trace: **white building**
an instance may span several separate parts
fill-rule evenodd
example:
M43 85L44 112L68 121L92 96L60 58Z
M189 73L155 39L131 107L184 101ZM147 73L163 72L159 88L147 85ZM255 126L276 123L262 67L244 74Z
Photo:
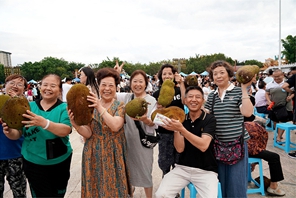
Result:
M11 58L11 53L9 52L1 51L0 49L0 64L3 64L5 68L6 67L12 67Z

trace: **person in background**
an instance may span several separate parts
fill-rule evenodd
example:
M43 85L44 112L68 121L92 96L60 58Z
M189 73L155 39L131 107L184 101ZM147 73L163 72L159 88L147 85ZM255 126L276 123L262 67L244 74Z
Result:
M205 81L203 87L202 88L204 96L204 101L207 101L208 96L211 91L209 84L210 82L209 81Z
M65 81L62 85L62 100L63 102L67 102L67 98L66 97L69 90L70 90L72 86L71 82L72 84L72 80L71 79L67 77L65 80Z
M97 82L95 76L94 71L89 67L83 67L78 71L80 72L79 79L80 77L80 82L88 87L91 92L95 93L99 98L99 90Z
M246 84L241 84L241 87L235 87L229 80L234 76L233 67L228 62L219 60L212 63L208 69L210 78L217 85L217 89L209 94L208 99L205 105L205 109L209 112L213 113L217 120L216 129L216 134L219 140L223 142L232 142L239 137L242 133L243 128L244 116L249 117L253 114L253 106L248 95L247 89L253 81ZM249 133L244 129L244 145L245 153L244 158L234 165L229 165L218 161L218 177L221 184L222 192L222 197L247 197L247 175L248 155L247 142L245 141L249 139ZM215 102L213 102L215 96ZM254 78L256 78L255 74Z
M269 110L267 108L267 100L265 95L266 93L265 91L266 87L266 83L261 79L259 79L258 86L259 90L256 92L255 97L255 106L258 113L260 113L269 114Z
M216 124L216 120L214 116L206 113L201 109L204 103L204 99L202 89L197 86L191 86L186 89L184 102L189 107L189 111L182 125L178 120L170 119L165 120L163 127L172 132L174 136L174 146L180 154L180 158L178 163L176 163L176 167L164 176L156 193L156 198L169 197L173 197L191 182L196 188L200 197L217 197L218 191L218 180L217 176L218 169L216 160L213 151L213 139L215 132Z
M5 180L5 175L13 194L14 198L21 197L26 197L26 179L23 168L23 161L21 151L21 149L24 138L23 136L16 140L12 140L6 137L3 131L2 122L0 128L0 197L4 198L3 197L4 188ZM12 74L5 79L6 94L12 97L17 96L23 96L25 88L27 87L27 83L26 79L22 76L18 74Z
M22 116L28 119L22 122L25 126L20 130L12 129L5 123L2 124L4 133L7 137L13 140L18 140L23 134L24 138L22 149L23 161L25 174L28 180L32 197L64 197L70 176L70 167L72 154L72 150L69 139L69 135L72 127L68 116L66 104L67 104L58 99L60 97L62 89L62 83L60 77L54 74L47 74L41 81L41 91L42 99L36 101L30 102L30 110Z
M141 145L138 128L135 124L134 120L140 121L141 126L145 132L150 135L155 135L155 129L157 126L152 122L151 117L152 112L156 109L156 101L154 97L153 97L145 91L148 84L148 79L145 72L141 70L135 70L130 77L130 85L133 93L117 93L117 100L124 102L126 104L132 100L132 95L135 98L142 98L149 103L147 113L142 116L138 119L132 118L128 116L125 116L125 123L124 128L125 134L127 141L127 164L130 170L131 185L138 187L143 187L147 198L152 198L153 187L152 178L153 156L153 149L147 148Z
M282 86L283 89L287 92L294 95L293 112L294 110L293 117L293 124L295 124L296 122L296 103L295 90L296 74L293 74ZM294 152L291 152L287 155L291 158L296 159L296 151L292 151ZM294 69L293 67L292 72L295 73L296 69L295 67Z
M159 126L157 130L160 134L160 138L161 138L158 145L159 147L158 164L161 170L162 170L163 176L169 172L174 166L178 159L178 155L174 147L173 142L174 137L172 131L170 131L160 126ZM153 93L153 96L157 101L158 99L161 87L163 83L166 79L174 80L175 84L178 84L175 80L175 75L176 73L179 77L180 76L177 72L176 68L169 64L163 64L158 73L159 85L159 90ZM182 102L181 93L180 87L175 86L175 95L171 104L167 107L172 106L176 106L182 109L184 108L184 106ZM158 104L156 108L163 108L162 106Z
M82 159L81 197L97 197L128 197L131 193L131 188L129 176L129 171L127 165L127 149L126 140L124 132L124 119L125 113L124 104L115 99L117 86L120 82L119 74L113 68L103 68L98 71L96 76L99 87L99 94L101 98L98 98L97 94L90 92L90 96L87 97L87 100L92 103L89 107L94 107L93 118L89 124L80 126L75 123L73 114L70 109L68 111L72 125L77 131L81 135L86 139L83 150Z
M273 127L276 127L276 123L283 122L285 122L293 120L293 114L292 109L293 111L292 100L293 96L294 98L294 93L290 94L290 93L285 91L282 87L285 83L284 78L284 74L280 69L276 69L273 73L273 78L274 80L266 85L266 92L265 97L266 95L267 104L270 105L272 101L274 104L273 109L280 106L286 106L286 109L288 113L288 117L281 120L278 119L273 110L270 111L269 117L274 123ZM280 142L282 138L284 131L279 129L278 131L278 135L276 141Z

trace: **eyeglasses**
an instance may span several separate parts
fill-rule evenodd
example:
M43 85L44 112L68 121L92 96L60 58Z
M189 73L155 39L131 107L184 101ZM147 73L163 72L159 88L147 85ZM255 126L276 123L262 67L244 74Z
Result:
M7 83L11 86L15 86L15 85L20 88L24 87L24 84L22 83L16 83L13 81L11 81Z

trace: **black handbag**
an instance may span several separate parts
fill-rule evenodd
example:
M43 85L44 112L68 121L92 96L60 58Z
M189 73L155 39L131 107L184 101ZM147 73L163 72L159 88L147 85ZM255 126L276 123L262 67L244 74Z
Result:
M213 147L214 153L216 160L217 160L225 164L232 165L236 164L238 162L242 159L244 158L245 151L244 146L244 137L243 139L244 133L244 123L242 123L242 133L238 138L231 142L221 142L218 138L216 134L214 137L214 142ZM215 94L213 95L211 115L212 114L214 114L214 110Z
M139 121L134 120L135 124L138 129L140 138L140 141L142 145L143 146L147 148L153 149L156 145L160 139L159 133L156 132L156 136L146 134L144 130L143 130ZM134 98L134 94L132 94L131 100L135 99Z

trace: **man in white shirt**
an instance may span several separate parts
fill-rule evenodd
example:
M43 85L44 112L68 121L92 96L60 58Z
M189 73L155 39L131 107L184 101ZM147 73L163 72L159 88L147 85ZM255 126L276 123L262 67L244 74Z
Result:
M72 86L71 82L73 81L69 78L66 78L65 83L62 84L62 98L63 102L67 102L66 96L68 92Z

